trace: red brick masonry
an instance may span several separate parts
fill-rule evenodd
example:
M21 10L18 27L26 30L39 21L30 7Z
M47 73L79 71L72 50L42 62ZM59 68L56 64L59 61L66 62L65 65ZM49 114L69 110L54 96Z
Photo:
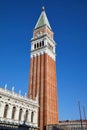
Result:
M49 56L47 55L49 54L44 54L31 58L30 67L30 73L29 86L28 97L34 99L38 93L39 100L40 110L39 108L38 122L40 129L40 130L44 130L44 126L45 126L49 124L58 124L58 116L57 99L57 93L56 76L56 64L54 60Z

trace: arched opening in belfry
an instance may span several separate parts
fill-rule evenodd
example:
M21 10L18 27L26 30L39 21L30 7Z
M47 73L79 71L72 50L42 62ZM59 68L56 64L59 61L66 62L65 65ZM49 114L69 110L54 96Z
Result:
M25 122L29 121L28 120L28 110L26 110L25 115Z
M37 49L39 47L39 43L37 43Z
M22 113L22 107L19 111L19 121L21 121Z
M40 48L41 46L41 41L40 43Z
M16 108L17 107L13 107L12 114L12 119L14 119Z
M36 44L34 44L34 49L36 49Z
M9 108L8 104L6 104L4 110L4 118L7 118L8 108Z
M31 114L31 123L33 123L34 113L33 111Z
M44 46L44 41L42 41L42 46Z

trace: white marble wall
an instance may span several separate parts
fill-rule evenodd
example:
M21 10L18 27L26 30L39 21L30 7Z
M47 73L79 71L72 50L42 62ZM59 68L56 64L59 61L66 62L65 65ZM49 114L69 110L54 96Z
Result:
M38 127L38 106L39 108L38 103L39 102L35 100L35 101L32 100L16 94L7 90L5 90L1 88L0 89L0 121L4 121L7 122L5 121L9 122L8 121L12 123L13 122L14 124L14 122L19 124L23 124L24 123L30 126L30 125L36 127ZM4 117L5 110L5 106L8 105L8 109L6 115L6 117ZM13 107L15 107L15 110L14 119L12 119L12 115ZM19 120L19 117L20 109L22 109L21 118L20 122ZM31 115L32 111L34 113L33 120L33 122L31 122ZM28 111L27 114L26 116L26 111ZM26 118L27 115L27 120L25 120Z

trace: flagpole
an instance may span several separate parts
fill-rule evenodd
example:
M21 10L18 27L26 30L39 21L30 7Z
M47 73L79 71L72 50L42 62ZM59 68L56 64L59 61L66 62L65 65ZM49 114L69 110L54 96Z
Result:
M83 108L84 118L86 121L86 117L85 108L83 105Z
M78 101L79 112L81 124L81 130L82 128L82 118L80 105L80 101Z

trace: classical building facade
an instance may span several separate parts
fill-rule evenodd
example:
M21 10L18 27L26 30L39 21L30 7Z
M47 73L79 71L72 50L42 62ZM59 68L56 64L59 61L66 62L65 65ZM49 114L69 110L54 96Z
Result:
M31 48L30 71L29 87L28 96L28 97L33 99L34 100L36 96L37 95L38 95L38 99L40 108L39 109L38 120L38 124L40 128L40 130L42 130L46 129L46 126L50 124L58 124L58 117L57 96L57 92L56 75L56 57L55 48L56 44L54 40L54 34L49 23L47 16L45 12L44 8L43 6L41 14L34 29L33 36L33 37L31 40Z
M46 130L87 130L87 120L82 120L82 122L79 120L68 120L64 121L59 121L59 124L57 125L48 125L46 128Z
M87 120L81 120L83 121L79 120L67 120L65 121L60 121L59 124L58 128L61 128L69 130L87 130Z
M23 125L27 126L29 128L38 129L38 106L39 108L38 104L38 100L36 97L34 100L30 99L29 100L26 96L24 97L19 94L21 93L17 94L15 93L13 89L11 90L13 91L9 91L5 88L6 89L0 88L0 129L2 125L3 126L14 126L15 129L15 127L17 128L21 126L21 129Z

